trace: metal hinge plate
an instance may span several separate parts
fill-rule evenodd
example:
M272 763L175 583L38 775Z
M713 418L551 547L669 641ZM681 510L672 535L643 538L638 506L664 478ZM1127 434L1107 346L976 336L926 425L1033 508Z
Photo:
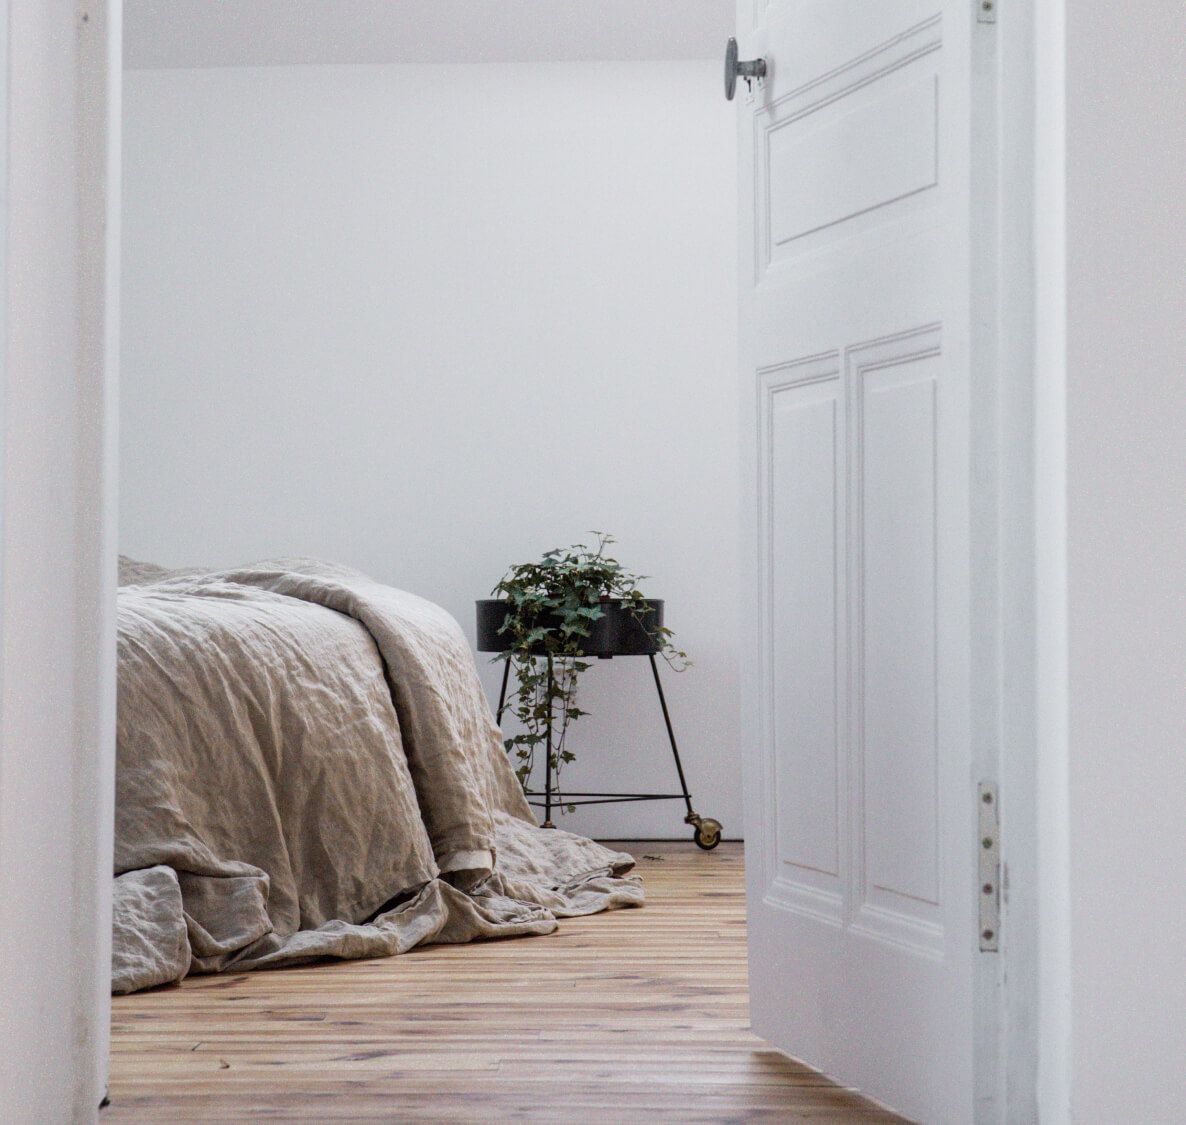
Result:
M996 22L996 10L999 0L974 0L977 12L977 22L982 23L991 24Z
M981 782L978 787L978 851L979 949L983 952L997 952L999 948L1000 920L1000 848L997 786L991 782Z

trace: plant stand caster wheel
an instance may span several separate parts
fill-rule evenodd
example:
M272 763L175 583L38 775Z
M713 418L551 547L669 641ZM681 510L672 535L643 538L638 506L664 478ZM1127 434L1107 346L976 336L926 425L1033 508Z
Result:
M694 822L694 843L703 850L712 850L718 846L722 838L722 825L715 819L698 817Z

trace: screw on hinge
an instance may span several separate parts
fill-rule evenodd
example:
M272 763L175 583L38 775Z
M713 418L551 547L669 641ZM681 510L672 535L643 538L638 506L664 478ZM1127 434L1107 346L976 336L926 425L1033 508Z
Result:
M978 914L980 948L982 952L997 952L1000 921L998 892L1001 876L999 865L998 848L997 792L992 782L981 782L979 786L980 807L977 814L981 851L978 863L978 873L980 892Z

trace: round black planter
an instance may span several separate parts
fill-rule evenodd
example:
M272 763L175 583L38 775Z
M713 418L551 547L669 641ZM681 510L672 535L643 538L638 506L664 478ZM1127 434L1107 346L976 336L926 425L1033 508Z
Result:
M654 655L660 651L660 645L652 633L663 624L663 600L644 600L637 609L629 609L617 598L599 603L604 615L592 623L589 636L581 641L582 652L587 656L605 658L629 655ZM477 614L477 649L483 652L505 652L509 646L508 635L499 632L506 619L510 605L503 599L481 599L476 602ZM546 656L546 651L541 647L532 654ZM540 623L547 624L549 619L543 616Z

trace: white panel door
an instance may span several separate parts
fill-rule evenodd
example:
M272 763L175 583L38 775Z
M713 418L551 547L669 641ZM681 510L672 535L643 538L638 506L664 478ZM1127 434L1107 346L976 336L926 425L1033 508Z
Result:
M741 0L741 57L766 57L769 74L751 92L740 84L742 373L747 445L743 479L749 589L746 778L751 1001L754 1029L776 1046L918 1120L958 1123L992 1116L992 1081L977 1071L979 945L976 804L982 765L976 760L970 673L975 628L970 487L974 435L970 298L974 237L970 180L972 37L986 33L970 0Z

